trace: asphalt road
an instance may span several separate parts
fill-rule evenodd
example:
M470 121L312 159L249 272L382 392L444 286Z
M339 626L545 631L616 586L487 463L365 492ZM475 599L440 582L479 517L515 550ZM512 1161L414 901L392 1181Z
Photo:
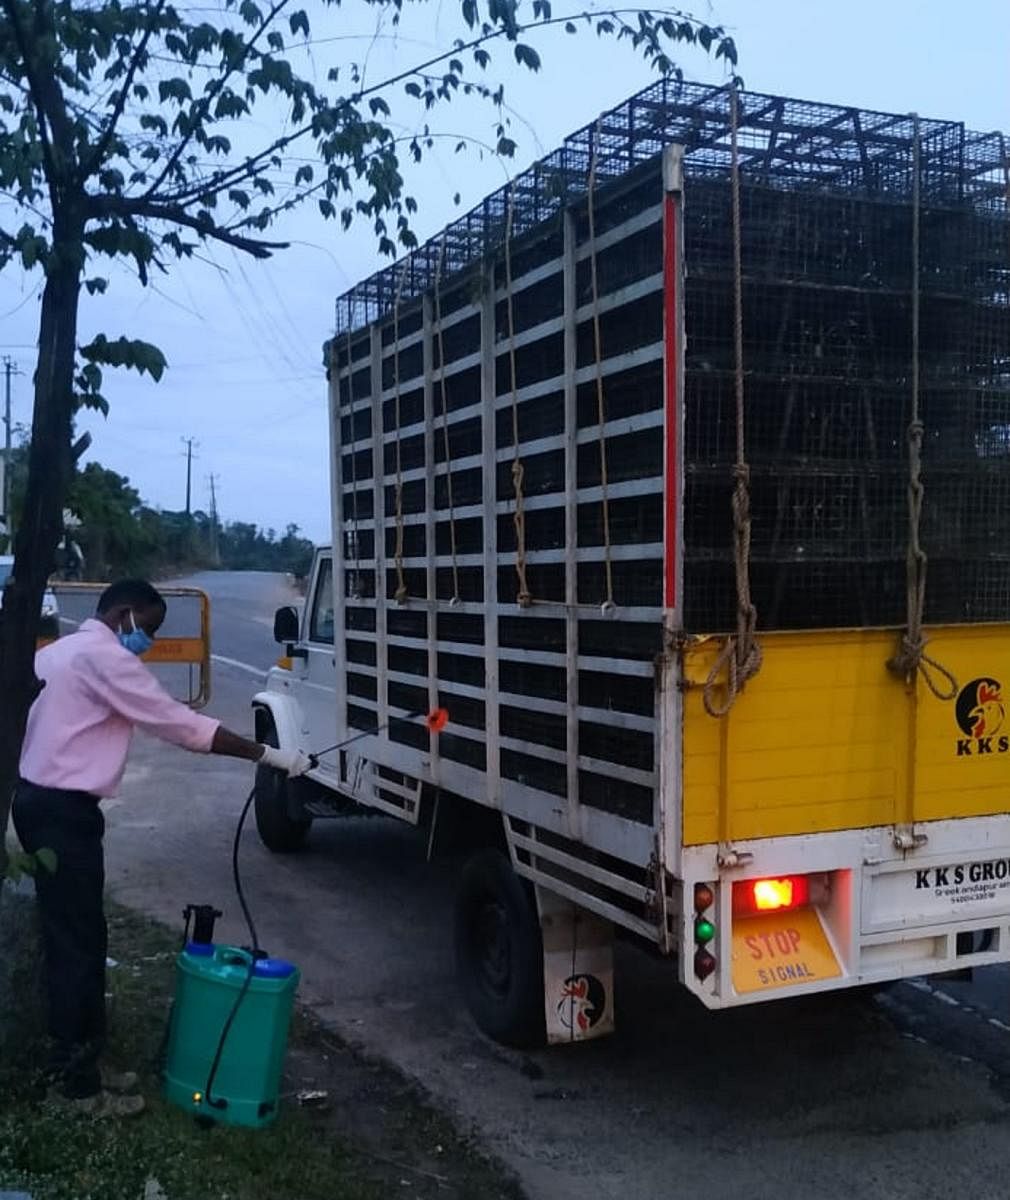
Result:
M452 976L450 914L455 869L425 862L423 845L407 827L379 818L316 823L307 853L291 857L272 857L248 828L242 846L244 878L264 944L303 967L303 998L349 1041L392 1061L453 1110L486 1146L516 1170L532 1200L623 1200L704 1196L714 1200L748 1200L1006 1197L1010 1142L1010 970L1000 967L978 972L974 983L901 983L880 998L846 995L711 1014L679 989L669 965L621 945L617 963L618 1032L609 1040L521 1055L502 1050L477 1034L457 997ZM245 940L230 877L229 851L235 821L253 778L244 764L201 758L138 737L120 799L107 803L109 880L118 898L177 924L185 902L209 902L226 911L219 936ZM213 596L214 695L209 710L235 729L250 730L249 700L275 652L270 630L274 607L296 599L280 576L215 574L195 579Z

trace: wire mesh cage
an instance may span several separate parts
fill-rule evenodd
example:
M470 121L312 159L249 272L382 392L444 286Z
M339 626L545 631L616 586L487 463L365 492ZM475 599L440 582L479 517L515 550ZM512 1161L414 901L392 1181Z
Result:
M739 240L733 213L733 98L728 90L663 80L605 115L410 255L359 284L339 300L329 359L333 383L347 726L362 729L389 718L389 743L488 779L459 788L510 789L533 812L560 813L559 799L639 827L653 824L659 774L655 660L662 647L668 496L665 452L668 296L661 149L684 146L683 243L683 624L690 633L732 630L737 602L732 502L737 454L737 382L742 367L744 439L751 515L747 568L760 629L903 625L908 591L910 428L918 412L924 501L918 533L927 557L926 620L961 622L1010 618L1010 179L1003 137L970 133L962 125L750 94L737 97ZM450 711L452 726L436 741L403 714L438 703ZM742 298L742 355L735 351L736 287Z
M745 435L752 508L751 583L761 628L901 624L908 542L908 431L914 389L923 426L921 544L929 558L926 616L932 623L1006 619L1010 582L1010 171L1003 136L971 133L960 124L748 93L738 96ZM714 632L733 626L735 597L730 499L735 445L731 176L731 95L729 90L666 79L655 84L585 128L415 252L353 288L337 302L336 363L347 362L352 332L379 320L384 345L399 337L403 352L383 362L385 387L400 376L399 420L414 403L406 383L421 373L420 348L406 340L421 325L415 302L441 283L443 314L470 303L487 273L501 286L506 228L514 243L512 270L519 276L560 254L559 213L573 211L584 242L590 171L601 194L595 237L602 238L659 196L659 153L669 143L684 145L686 295L684 623L690 630ZM661 266L661 230L653 223L597 255L598 287L604 298ZM609 355L661 341L662 299L658 291L602 316ZM608 419L660 404L663 372L648 365L608 382ZM511 315L513 335L542 326L563 309L560 274L518 292ZM558 334L526 343L515 355L518 389L559 375L563 348ZM542 394L520 406L520 442L556 429L561 402ZM656 537L652 500L629 498L617 526L628 540ZM613 444L611 469L632 479L656 448L649 436ZM531 492L549 493L563 482L564 456L547 454L525 464ZM437 354L462 359L479 335L477 319L452 327ZM621 570L625 603L656 603L648 574L631 566ZM598 509L587 504L579 544L599 544ZM577 364L590 365L595 351L588 322L578 329ZM554 546L564 527L543 517L536 545ZM580 387L580 424L594 422L592 386ZM576 270L576 304L589 295L588 262ZM441 451L449 461L461 454L466 431L455 424L453 445ZM579 485L596 486L590 449L585 450ZM478 489L480 471L460 473L456 490ZM543 582L552 599L563 599L563 584L545 571ZM501 463L498 500L512 494L508 464ZM497 360L499 394L510 388L508 360ZM500 409L499 445L510 444L512 424ZM507 311L496 306L496 337L505 337ZM423 485L399 500L423 508ZM401 473L414 448L398 440ZM387 400L383 425L390 430L398 415ZM587 563L585 594L599 590ZM507 547L510 523L502 521L500 545ZM435 503L449 504L444 484ZM479 380L462 389L473 399Z

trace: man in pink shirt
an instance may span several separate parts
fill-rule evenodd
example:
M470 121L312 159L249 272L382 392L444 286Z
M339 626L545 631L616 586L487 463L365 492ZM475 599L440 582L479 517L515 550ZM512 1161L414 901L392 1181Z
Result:
M103 1090L99 1060L105 1038L105 974L107 935L103 908L104 864L102 841L105 823L98 802L118 792L134 727L192 751L241 758L297 776L312 766L301 751L282 751L246 739L171 698L137 656L150 647L165 617L166 603L154 587L141 580L124 580L109 587L100 597L95 618L84 621L78 631L43 648L36 657L36 673L44 685L29 714L12 814L15 829L26 852L50 848L58 859L55 872L38 871L35 881L45 961L52 1057L50 1068L57 1094L78 1109L98 1115L128 1115L144 1108L141 1096L114 1096ZM107 1082L124 1084L123 1076Z

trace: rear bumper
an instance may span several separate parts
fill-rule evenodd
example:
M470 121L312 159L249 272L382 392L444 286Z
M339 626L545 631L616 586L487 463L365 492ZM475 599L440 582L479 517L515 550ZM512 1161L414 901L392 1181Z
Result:
M719 868L716 845L684 848L680 970L682 982L711 1008L730 1007L821 991L834 990L1010 960L1010 814L926 823L916 827L928 840L915 850L897 850L892 826L735 843L734 848L746 862L734 868ZM818 922L790 922L786 912L762 926L732 912L733 881L824 872L830 886L814 907ZM710 978L701 981L695 973L695 914L691 900L696 882L713 885L716 897L709 913L716 934L708 948L717 962ZM815 954L788 953L801 931L819 923L823 937ZM782 935L778 956L773 933L781 925ZM749 930L762 933L761 938L745 937Z

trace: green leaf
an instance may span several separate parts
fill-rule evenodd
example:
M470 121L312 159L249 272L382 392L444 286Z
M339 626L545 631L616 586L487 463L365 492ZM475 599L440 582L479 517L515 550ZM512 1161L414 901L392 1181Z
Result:
M534 71L538 71L541 65L541 61L539 56L533 48L523 43L517 43L514 48L514 54L517 62L521 65L523 65Z
M99 334L92 342L80 349L81 356L91 364L100 363L114 367L124 367L137 370L140 374L149 373L156 382L161 378L167 365L164 355L155 345L139 340L122 337L110 342L104 334Z
M722 39L716 52L716 58L725 58L731 65L736 66L738 61L737 52L734 42L732 38L727 37Z
M51 849L47 847L43 847L36 851L34 856L38 863L50 874L54 874L57 870L58 860L56 853Z
M99 393L103 382L103 375L101 370L94 362L86 362L77 376L77 383L82 393L86 395Z
M178 77L159 81L159 97L163 103L169 100L174 100L180 104L192 100L192 93L188 82L184 79Z
M291 14L289 18L289 26L292 34L294 35L300 32L307 38L310 36L310 30L309 21L307 15L304 10L300 10Z
M19 231L15 239L15 245L20 252L23 267L27 270L44 261L49 249L48 243L44 237L37 235L31 226L24 225Z
M99 277L94 277L89 279L85 280L85 287L90 295L103 294L107 291L108 282L105 278Z

